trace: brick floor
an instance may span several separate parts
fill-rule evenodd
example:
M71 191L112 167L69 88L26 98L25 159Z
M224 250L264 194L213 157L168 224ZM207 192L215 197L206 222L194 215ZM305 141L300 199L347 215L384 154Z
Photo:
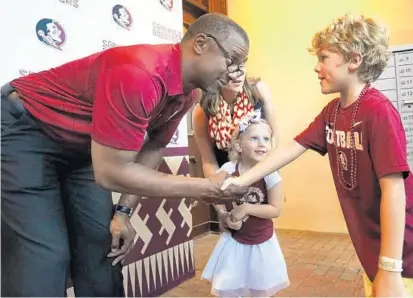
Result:
M357 257L348 236L343 234L334 234L287 230L278 230L277 234L286 259L291 283L290 287L278 293L277 296L290 297L360 297L364 296L363 288L362 271ZM209 256L220 236L213 234L209 234L195 240L195 254L196 276L163 295L165 297L204 297L211 296L209 281L200 280L200 276Z

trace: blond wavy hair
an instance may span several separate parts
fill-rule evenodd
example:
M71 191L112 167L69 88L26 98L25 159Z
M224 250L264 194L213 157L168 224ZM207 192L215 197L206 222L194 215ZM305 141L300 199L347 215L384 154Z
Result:
M272 134L273 134L272 130L269 124L265 119L261 118L258 122L254 123L251 123L245 131L241 133L238 125L233 134L231 141L230 147L228 153L228 157L230 161L237 163L241 161L241 153L236 150L235 146L239 141L243 134L245 134L249 129L252 125L262 124L266 124L268 127L270 131L271 135L270 137L272 138Z
M312 40L312 48L308 49L312 54L317 54L322 48L326 48L332 51L337 51L342 54L346 62L350 60L354 54L360 54L362 58L362 63L358 70L359 79L365 83L372 82L378 79L386 66L391 53L388 46L389 40L388 30L385 26L370 18L360 15L347 14L342 17L337 18L328 26L315 34Z
M207 116L215 116L219 111L219 107L221 100L221 96L219 91L217 94L211 94L203 92L200 101L200 105ZM254 106L259 102L263 102L262 96L257 88L257 84L260 80L260 78L246 78L243 86L243 90L248 98L250 103Z

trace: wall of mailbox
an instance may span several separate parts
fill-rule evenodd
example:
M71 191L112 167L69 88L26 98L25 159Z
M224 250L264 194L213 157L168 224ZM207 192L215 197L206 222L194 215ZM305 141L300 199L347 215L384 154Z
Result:
M413 45L404 45L402 46L394 47L388 65L385 70L377 81L373 83L373 86L383 92L392 102L399 111L406 134L407 142L407 157L411 170L413 170Z

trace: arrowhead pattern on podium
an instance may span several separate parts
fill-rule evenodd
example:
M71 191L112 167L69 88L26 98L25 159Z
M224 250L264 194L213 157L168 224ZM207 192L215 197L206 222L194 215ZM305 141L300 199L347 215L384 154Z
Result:
M192 233L192 224L191 203L189 199L174 200L166 198L160 199L148 199L141 200L130 220L137 233L135 246L125 260L125 264L123 268L124 286L127 297L140 297L151 296L160 289L169 290L168 285L172 284L184 276L190 276L195 273L194 262ZM188 156L175 157L165 157L158 169L161 172L177 175L188 175L189 171ZM74 292L72 287L67 290L68 297L74 297ZM114 194L113 200L116 204L120 194Z
M126 266L123 271L124 277L128 284L125 288L126 293L126 297L144 297L157 289L162 287L183 275L193 272L195 269L193 261L193 239L165 250L155 255L150 256Z

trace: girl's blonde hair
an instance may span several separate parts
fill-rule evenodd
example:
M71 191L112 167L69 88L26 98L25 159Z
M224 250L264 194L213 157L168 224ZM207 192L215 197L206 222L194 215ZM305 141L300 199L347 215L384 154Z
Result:
M231 144L228 153L229 160L236 163L240 161L241 159L241 153L236 150L236 144L237 144L244 133L248 132L249 128L253 125L262 124L266 124L268 127L271 133L271 138L272 136L272 130L269 124L266 120L261 118L259 121L255 122L249 124L247 129L243 132L240 132L240 127L238 126L235 130L232 137L231 142Z
M336 19L328 26L315 34L312 40L312 47L308 50L315 55L323 48L339 52L348 63L354 54L360 54L362 58L362 63L358 71L358 76L363 83L373 82L378 79L386 66L391 53L388 47L389 39L387 28L373 19L358 15L347 14L344 16Z
M220 91L216 94L211 94L203 92L202 96L200 100L200 105L205 113L208 117L213 116L217 114L219 110L219 106L221 99ZM243 90L247 96L250 102L254 106L259 102L263 102L262 97L256 86L260 79L258 78L249 78L244 81Z

